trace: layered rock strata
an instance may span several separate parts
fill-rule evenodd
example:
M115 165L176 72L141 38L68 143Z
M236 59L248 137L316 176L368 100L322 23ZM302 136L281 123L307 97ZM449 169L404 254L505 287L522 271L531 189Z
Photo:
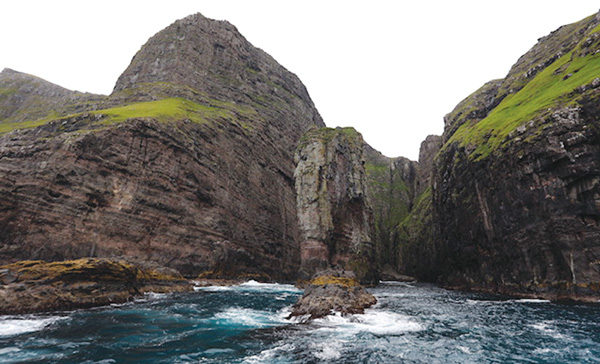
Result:
M398 269L399 245L397 230L397 225L403 221L412 208L415 196L415 185L418 167L418 163L402 157L394 158L385 157L366 143L365 148L365 167L367 179L368 196L374 211L374 239L376 243L377 259L382 269L386 274L392 273Z
M371 206L367 197L366 176L364 167L363 140L361 135L351 128L317 128L309 130L303 137L296 153L297 166L295 172L295 181L297 197L297 207L301 237L301 262L300 279L306 280L319 270L335 267L353 271L361 282L369 284L377 283L378 277L373 240L373 218Z
M25 124L11 119L0 120L4 133L0 137L0 262L36 259L52 261L85 257L134 257L177 269L187 277L204 272L214 277L231 278L249 274L280 280L294 280L300 266L299 235L294 184L294 151L300 137L309 127L324 125L306 90L297 77L278 64L264 52L254 47L229 23L211 20L197 14L176 22L150 39L136 55L117 83L114 93L80 112L70 108L68 116L44 117ZM26 92L11 83L0 87L18 90L11 94L0 92L0 105L11 105L11 115L31 115L28 104L12 102ZM60 99L72 94L60 88L44 84L43 89L55 89Z
M170 270L145 268L128 262L103 259L80 259L78 260L48 263L41 261L26 261L0 266L0 314L16 314L70 310L78 308L86 308L130 301L135 297L148 292L162 293L192 291L192 283L183 278L179 273Z
M462 102L447 116L442 148L435 161L436 169L433 185L433 221L437 232L435 244L430 245L436 252L432 267L442 283L454 287L557 299L596 299L600 293L600 136L598 129L600 118L600 80L598 71L600 46L599 19L597 15L559 29L542 39L514 65L505 79L490 82Z

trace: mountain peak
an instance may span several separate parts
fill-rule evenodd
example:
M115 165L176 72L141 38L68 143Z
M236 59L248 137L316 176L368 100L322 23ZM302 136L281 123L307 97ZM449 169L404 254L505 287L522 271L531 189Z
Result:
M228 22L209 19L198 13L179 20L175 22L149 39L133 58L131 63L119 78L114 89L114 93L127 90L140 90L143 95L150 84L165 83L191 89L218 99L249 104L272 97L292 101L296 97L312 104L307 91L298 78L279 64L268 54L252 45L238 32L237 28Z

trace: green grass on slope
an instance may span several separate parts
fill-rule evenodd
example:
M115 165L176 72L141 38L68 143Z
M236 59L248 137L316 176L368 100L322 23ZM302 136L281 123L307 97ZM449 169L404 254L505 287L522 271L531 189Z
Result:
M105 115L109 117L104 123L118 123L133 118L152 118L164 122L174 121L187 119L197 123L205 123L207 119L220 118L229 118L233 115L229 111L221 108L203 105L181 98L168 98L161 100L137 103L103 110L95 111L94 114L99 115Z
M98 125L111 125L135 118L150 118L162 122L171 122L179 120L188 120L201 124L220 119L235 121L245 129L249 129L253 127L248 123L240 120L238 116L242 115L246 121L255 117L253 110L232 104L221 103L217 106L210 106L193 102L182 98L167 98L155 101L141 102L113 108L94 111L88 114L104 116L97 121L89 122ZM48 123L55 120L62 120L86 114L82 113L62 117L52 116L41 119L22 122L12 122L6 123L0 122L0 135L18 129L34 128Z
M563 56L541 72L517 93L508 96L482 120L476 124L468 123L463 124L451 138L449 142L459 142L461 146L473 145L475 149L469 158L476 159L483 159L507 142L509 134L524 123L535 118L543 116L552 108L568 105L574 101L567 96L580 86L588 84L600 76L600 53L583 57L572 56L575 50Z

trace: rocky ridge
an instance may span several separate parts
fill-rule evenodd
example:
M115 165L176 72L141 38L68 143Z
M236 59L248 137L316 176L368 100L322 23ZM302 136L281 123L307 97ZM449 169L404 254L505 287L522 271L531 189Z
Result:
M445 119L446 123L441 150L434 159L434 177L431 187L430 214L418 219L420 225L430 220L433 227L426 229L413 228L409 234L419 248L416 254L406 254L407 259L419 266L415 273L422 279L437 279L444 285L457 288L553 299L597 300L600 280L599 209L600 204L598 131L599 65L599 15L563 27L543 38L514 65L505 79L491 81L459 104Z
M31 259L60 260L87 257L137 258L180 270L183 275L226 278L257 277L267 280L307 280L332 267L351 270L362 283L376 284L381 267L395 277L397 271L455 288L555 299L598 300L600 276L600 202L599 167L600 14L560 28L541 40L512 67L506 78L489 82L458 105L446 118L442 137L430 136L422 143L419 161L385 157L368 146L353 128L325 129L323 122L300 80L262 51L249 44L230 23L214 21L197 14L178 21L147 41L118 81L112 94L106 97L74 92L8 69L0 73L0 263ZM325 290L327 297L349 297L337 287Z
M197 14L176 22L150 39L141 49L118 81L113 94L80 112L69 108L68 115L37 119L35 113L30 124L17 124L10 119L1 120L4 132L0 137L0 262L36 259L52 261L85 257L139 258L176 269L186 276L195 277L200 273L216 277L262 276L267 279L294 280L300 265L299 234L295 204L294 177L294 150L301 136L309 127L324 125L302 83L265 53L255 48L229 23L211 20ZM24 91L0 94L0 104L28 113L31 105L13 103ZM44 88L55 90L60 99L73 94L58 87L44 84Z
M37 77L6 68L0 74L0 121L0 132L5 132L17 127L25 127L38 126L55 118L66 115L86 111L94 108L94 105L104 99L104 96L68 90Z

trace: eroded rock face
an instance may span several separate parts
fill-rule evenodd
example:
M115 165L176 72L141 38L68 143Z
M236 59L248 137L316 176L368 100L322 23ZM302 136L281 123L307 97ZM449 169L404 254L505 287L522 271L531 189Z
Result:
M0 263L28 259L59 260L86 257L129 257L156 262L177 269L187 277L210 271L214 277L232 278L249 273L281 280L294 280L300 265L299 236L294 185L294 151L300 137L310 126L324 126L301 81L265 53L253 47L229 24L194 15L173 24L148 41L119 80L113 94L85 112L47 122L36 128L17 130L0 135ZM148 104L163 99L166 103ZM114 109L124 104L134 106Z
M103 96L69 90L34 76L9 69L4 69L0 74L0 120L3 124L29 122L44 118L75 113L89 110L94 108L94 104L104 100Z
M76 260L49 263L41 261L26 261L0 266L0 314L17 314L86 308L126 302L146 292L162 293L191 291L193 285L176 272L165 273L154 269L146 269L128 262L103 259L80 259Z
M332 266L354 271L361 282L372 284L377 282L377 271L373 241L373 219L371 207L367 198L362 136L351 128L338 129L316 128L309 131L302 139L296 155L297 166L295 172L298 216L301 235L301 262L300 279L307 279L320 269L328 268Z
M437 240L434 247L437 255L434 266L439 267L439 279L448 286L554 299L572 298L597 300L600 286L600 154L598 126L599 118L600 82L592 66L598 62L596 54L600 48L598 33L594 31L598 24L597 16L563 27L544 38L518 61L504 80L491 82L461 103L446 119L445 143L437 157L432 203Z
M402 157L394 158L389 158L365 144L365 166L369 199L373 208L375 232L374 239L377 251L377 259L383 270L392 272L399 269L399 243L397 231L397 225L403 221L410 212L414 202L418 163Z

